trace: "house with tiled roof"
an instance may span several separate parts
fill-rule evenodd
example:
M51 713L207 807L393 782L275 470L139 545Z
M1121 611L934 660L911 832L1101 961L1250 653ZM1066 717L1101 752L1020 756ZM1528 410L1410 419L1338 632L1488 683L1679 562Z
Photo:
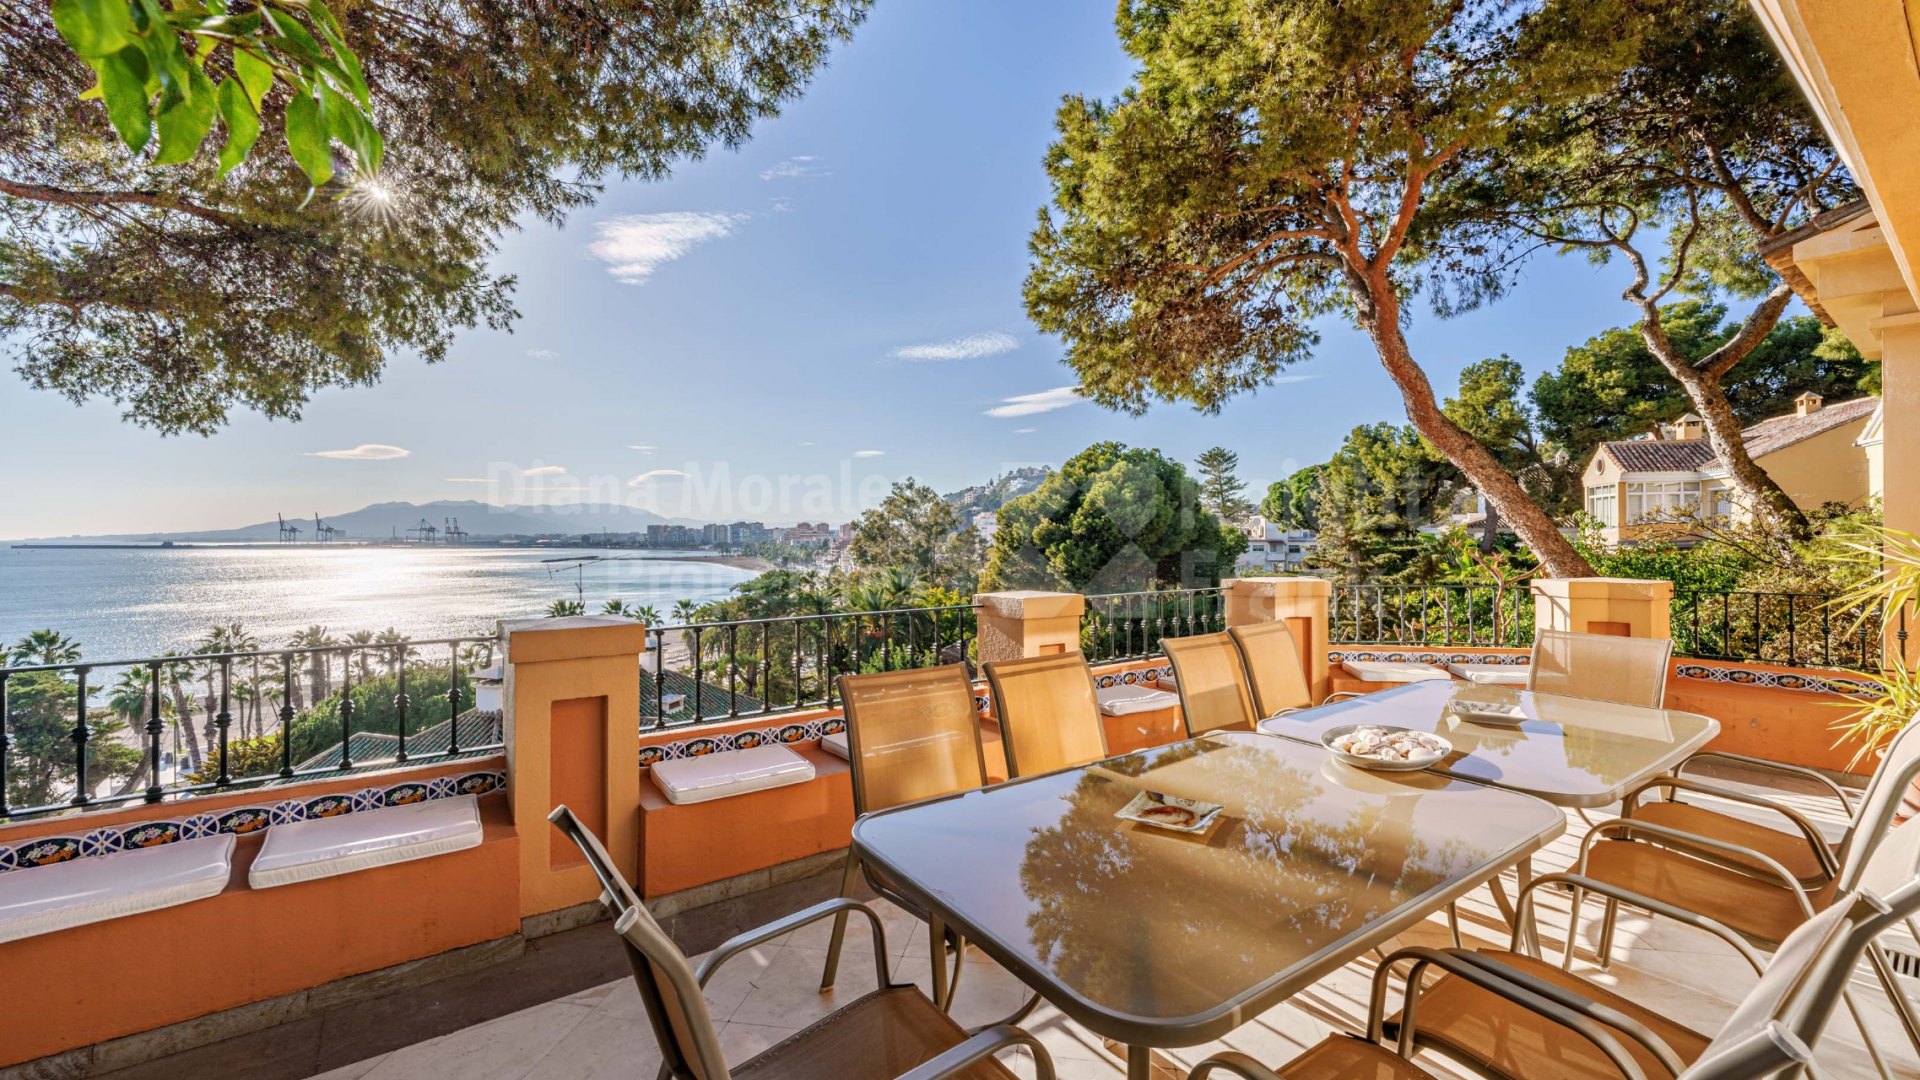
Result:
M1685 542L1689 532L1673 518L1696 515L1737 519L1746 512L1734 497L1728 470L1707 439L1704 422L1690 413L1640 439L1608 442L1597 447L1583 474L1584 507L1608 542L1633 542L1659 538ZM1880 398L1865 397L1826 406L1820 395L1809 392L1796 398L1794 412L1762 420L1741 433L1748 453L1802 509L1813 510L1828 504L1861 505L1880 493L1873 457L1877 449L1875 419L1879 414Z

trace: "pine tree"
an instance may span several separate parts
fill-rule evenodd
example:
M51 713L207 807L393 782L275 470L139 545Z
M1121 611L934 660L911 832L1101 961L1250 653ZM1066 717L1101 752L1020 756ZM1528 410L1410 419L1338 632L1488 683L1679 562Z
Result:
M1245 485L1237 477L1238 454L1217 446L1204 451L1196 460L1196 466L1200 474L1201 498L1202 504L1224 523L1235 524L1251 516L1256 508L1243 494Z

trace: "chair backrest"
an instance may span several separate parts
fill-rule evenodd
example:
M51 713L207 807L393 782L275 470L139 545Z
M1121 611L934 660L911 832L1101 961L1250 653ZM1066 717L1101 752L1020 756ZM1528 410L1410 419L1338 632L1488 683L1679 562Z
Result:
M840 677L838 683L846 718L856 813L860 814L985 786L987 776L972 685L962 664Z
M1664 638L1636 638L1540 629L1536 633L1529 675L1529 690L1655 708L1663 707L1673 642Z
M615 912L614 928L622 939L639 993L664 1059L664 1067L674 1080L728 1080L729 1075L714 1025L694 971L683 952L665 934L621 875L598 837L583 825L564 803L554 809L547 819L580 848L605 892L603 898Z
M1034 775L1086 764L1107 757L1105 734L1092 675L1080 652L985 663L985 667L1011 776Z
M1229 634L1223 632L1163 639L1161 645L1173 665L1184 718L1190 737L1221 729L1252 731L1258 719L1239 651Z
M1902 795L1916 775L1920 775L1920 755L1907 754L1899 768L1884 768L1877 772L1840 851L1840 868L1832 887L1839 893L1861 888L1873 888L1884 892L1913 877L1920 868L1920 819L1910 819L1896 827L1892 823ZM1912 745L1907 729L1899 737ZM1894 754L1890 751L1887 765L1892 767Z
M1920 723L1909 723L1893 736L1880 763L1867 783L1853 817L1853 822L1840 849L1843 870L1852 859L1854 849L1864 844L1869 847L1895 823L1914 816L1906 812L1913 778L1920 770ZM1852 888L1852 881L1842 881L1841 888Z
M1313 704L1311 691L1297 644L1287 624L1277 621L1230 628L1228 632L1240 653L1259 717L1271 717L1284 710L1308 707Z
M1752 1080L1796 1070L1813 1059L1813 1047L1834 1012L1862 954L1879 934L1920 910L1920 882L1909 880L1884 896L1869 890L1847 894L1790 934L1774 954L1766 970L1694 1063L1680 1074L1678 1080Z

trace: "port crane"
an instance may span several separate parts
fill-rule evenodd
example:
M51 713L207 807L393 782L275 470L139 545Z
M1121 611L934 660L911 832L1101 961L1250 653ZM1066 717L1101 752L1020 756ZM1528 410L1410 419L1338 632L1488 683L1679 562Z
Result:
M416 526L409 528L406 532L414 541L426 544L431 544L437 542L440 530L429 521L423 517Z
M286 521L282 515L277 514L279 534L278 539L282 542L297 542L301 530L299 526Z
M443 520L444 526L443 534L447 544L464 544L470 534L460 527L457 517Z
M314 518L314 538L321 541L331 541L343 536L343 531L324 523L316 511Z

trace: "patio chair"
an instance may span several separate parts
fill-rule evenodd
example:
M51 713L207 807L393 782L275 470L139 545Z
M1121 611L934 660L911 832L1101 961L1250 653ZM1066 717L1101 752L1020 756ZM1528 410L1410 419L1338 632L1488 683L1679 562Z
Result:
M1663 708L1672 643L1666 638L1635 638L1540 629L1536 634L1529 672L1528 690L1654 708Z
M1031 1034L1004 1022L968 1032L945 1015L916 986L890 982L882 921L869 907L847 897L829 900L731 938L710 953L697 971L653 918L617 870L598 838L561 804L547 818L580 848L603 888L653 1032L663 1055L662 1080L749 1080L778 1077L782 1080L879 1080L911 1074L916 1079L1010 1080L1016 1075L994 1060L997 1053L1018 1046L1029 1047L1042 1080L1055 1076L1049 1053ZM725 1061L702 990L723 964L743 951L831 916L843 917L856 911L869 920L873 934L878 988L736 1066Z
M1093 677L1080 652L1043 656L985 663L984 667L1000 727L1010 777L1041 774L1086 764L1109 756Z
M1880 779L1863 803L1835 875L1824 886L1809 891L1787 869L1760 851L1627 817L1604 822L1585 837L1570 882L1573 898L1561 968L1568 969L1587 892L1604 897L1605 911L1596 951L1601 968L1609 967L1619 907L1623 903L1711 930L1753 963L1753 955L1742 942L1773 949L1861 887L1884 893L1920 875L1920 818L1891 827L1905 788L1920 771L1920 755L1915 755L1898 771ZM1879 945L1868 945L1865 956L1916 1052L1920 1052L1920 1017L1902 991L1890 962ZM1880 1059L1871 1035L1849 998L1848 1005L1876 1062ZM1686 853L1695 849L1718 853L1721 861L1708 861ZM1741 870L1724 864L1738 859Z
M1861 811L1875 799L1882 785L1895 783L1920 755L1920 722L1900 730L1865 787L1859 806L1840 785L1814 770L1719 752L1702 752L1683 762L1674 775L1645 782L1623 797L1621 816L1763 853L1808 888L1820 886L1838 874L1840 865L1859 833ZM1806 816L1782 801L1682 775L1689 764L1711 758L1734 760L1813 780L1837 800L1850 821L1837 846ZM1770 878L1771 870L1747 857L1663 836L1647 835L1642 838L1735 869ZM1791 827L1791 832L1695 803L1678 801L1676 790L1707 795L1776 815ZM1656 788L1662 790L1663 799L1644 803L1642 796Z
M1226 632L1163 639L1160 643L1175 669L1177 689L1185 722L1190 738L1217 730L1255 731L1258 717L1237 646Z
M962 663L934 667L838 677L838 688L846 719L855 813L860 815L985 786L987 775L971 681ZM955 963L950 984L944 972L949 935L940 921L893 890L849 850L840 895L851 896L857 877L863 874L875 892L929 922L935 1001L943 1010L949 1007L962 971L963 942L952 939ZM823 990L833 986L845 933L847 912L836 915L821 984Z
M1675 1077L1679 1080L1749 1080L1786 1074L1811 1065L1814 1048L1840 1000L1853 968L1876 936L1920 910L1920 883L1910 882L1882 897L1870 891L1851 894L1794 932L1717 1033L1708 1038L1601 986L1514 953L1422 948L1400 949L1376 970L1369 1010L1369 1038L1334 1035L1274 1071L1237 1052L1202 1060L1188 1080L1226 1073L1252 1080L1328 1080L1361 1077L1371 1080L1433 1080L1432 1074L1408 1060L1417 1048L1430 1049L1484 1075L1519 1080L1603 1080ZM1390 976L1406 963L1402 1012L1383 1020ZM1428 970L1441 971L1439 979L1424 981Z
M1227 632L1239 652L1259 717L1268 718L1314 706L1299 648L1289 628L1285 622L1268 622L1230 628ZM1354 692L1334 692L1322 704L1343 698L1365 696Z

